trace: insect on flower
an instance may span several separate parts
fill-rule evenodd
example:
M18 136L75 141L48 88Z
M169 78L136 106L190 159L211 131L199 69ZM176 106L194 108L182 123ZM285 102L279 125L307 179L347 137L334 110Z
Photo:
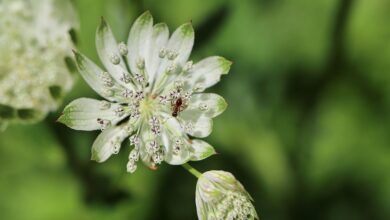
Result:
M214 148L207 143L195 138L204 138L212 132L212 119L222 113L227 107L225 100L219 95L211 93L203 93L203 91L217 83L223 74L227 74L230 68L231 62L222 57L216 56L209 57L195 63L189 59L194 41L194 32L191 22L182 25L170 35L167 25L163 23L153 24L153 18L149 12L145 12L134 23L130 31L127 43L117 43L107 22L103 18L96 32L96 45L99 57L106 69L102 69L78 51L74 51L76 63L79 71L85 80L104 100L81 98L75 100L66 107L59 121L76 130L103 130L92 145L92 159L102 163L111 156L119 152L121 144L126 138L130 139L131 150L127 167L128 172L135 172L139 160L154 170L163 161L169 164L177 165L192 161L202 160L216 153Z

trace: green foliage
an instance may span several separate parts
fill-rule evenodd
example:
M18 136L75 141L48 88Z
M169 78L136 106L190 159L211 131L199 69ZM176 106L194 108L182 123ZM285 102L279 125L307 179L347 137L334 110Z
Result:
M298 0L188 1L170 0L163 3L154 1L98 0L74 0L82 24L77 32L80 51L98 64L94 38L101 15L105 17L119 40L126 41L129 27L136 17L149 9L157 22L166 22L170 28L191 20L195 30L194 60L214 54L226 57L234 62L230 71L213 90L224 97L229 105L225 112L214 121L214 133L207 139L217 151L216 155L205 161L191 163L202 171L222 169L233 173L255 200L255 206L261 219L390 219L390 139L388 133L390 129L390 81L389 1L320 0L316 1ZM0 135L0 210L2 219L146 219L196 219L194 198L196 180L179 167L163 165L157 172L142 168L134 174L126 174L127 154L123 153L101 164L90 161L90 149L97 134L70 131L54 120L61 114L57 111L41 124L24 126L12 126ZM69 101L83 96L92 97L96 95L79 76L79 81L72 93L65 98ZM17 114L0 106L0 117ZM121 148L127 152L131 151L126 144ZM230 67L230 62L226 62L226 68Z

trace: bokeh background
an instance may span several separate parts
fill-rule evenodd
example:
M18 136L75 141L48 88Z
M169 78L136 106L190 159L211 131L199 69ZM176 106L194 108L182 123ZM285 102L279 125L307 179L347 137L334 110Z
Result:
M229 105L228 110L214 121L214 132L207 139L220 153L202 162L191 163L200 170L221 169L232 172L253 196L258 213L262 219L390 219L390 19L390 0L229 0L170 0L160 1L144 0L73 0L80 19L80 28L77 33L78 49L99 63L94 45L95 31L102 15L110 24L118 40L126 40L130 25L136 17L146 10L150 10L157 22L166 22L172 31L181 24L191 20L195 28L196 38L192 58L196 60L211 55L222 55L234 62L230 73L215 87L209 90L224 95ZM62 108L47 117L43 122L33 125L13 125L0 134L0 220L44 220L48 219L115 220L129 219L140 220L188 220L197 219L194 198L196 179L179 166L162 165L156 172L143 167L134 174L125 173L129 147L124 147L121 153L101 165L90 160L90 147L98 133L73 131L54 121L60 114ZM66 98L64 105L79 97L98 97L80 77L75 87Z

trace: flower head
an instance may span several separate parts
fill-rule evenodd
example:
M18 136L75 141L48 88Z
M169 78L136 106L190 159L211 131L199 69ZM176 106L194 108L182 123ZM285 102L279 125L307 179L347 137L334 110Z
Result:
M200 138L208 136L212 130L212 119L222 113L226 107L226 101L218 95L210 93L201 93L207 88L217 83L222 75L228 73L231 62L221 57L215 56L204 59L196 63L188 60L194 41L194 32L191 23L182 24L170 37L167 25L163 23L153 25L153 18L149 12L145 12L136 20L131 28L127 44L123 43L117 43L108 24L103 18L96 32L96 45L98 54L106 70L100 68L89 59L75 50L75 58L80 73L86 81L104 100L81 98L73 101L65 109L59 121L76 130L103 130L92 146L92 159L101 162L105 161L113 154L118 153L122 142L128 137L132 148L127 166L128 172L134 172L137 167L137 162L141 161L154 170L163 161L175 165L182 164L190 160L201 160L215 153L213 147L201 140L189 138L191 137Z
M77 26L75 19L75 14L69 1L57 0L4 0L0 2L0 48L1 52L0 67L0 124L17 121L21 122L41 120L49 111L56 109L65 93L71 89L73 83L73 79L69 72L65 60L67 56L71 55L71 49L73 45L69 31Z
M201 220L250 220L259 219L252 203L251 204L252 199L248 193L241 184L232 174L224 171L209 171L204 173L199 177L196 188L196 202L198 217Z

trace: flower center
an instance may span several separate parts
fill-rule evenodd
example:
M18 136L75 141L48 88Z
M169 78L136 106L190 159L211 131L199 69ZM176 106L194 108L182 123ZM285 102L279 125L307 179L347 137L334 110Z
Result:
M153 112L156 108L157 107L156 104L155 99L151 96L149 95L140 101L140 111L142 116L145 117L151 116Z

